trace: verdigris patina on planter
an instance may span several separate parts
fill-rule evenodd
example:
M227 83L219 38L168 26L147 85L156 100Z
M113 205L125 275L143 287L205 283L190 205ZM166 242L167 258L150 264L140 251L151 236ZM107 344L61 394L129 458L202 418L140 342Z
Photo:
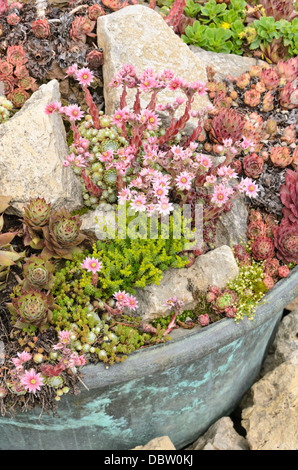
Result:
M123 364L116 364L107 370L103 364L89 365L83 368L83 380L89 391L84 388L79 396L66 396L60 401L57 416L45 415L39 420L40 410L19 414L14 418L0 417L0 449L51 450L126 450L145 443L157 436L168 435L176 448L180 449L195 440L206 431L211 424L223 416L230 414L256 379L270 343L274 336L285 306L298 295L298 266L289 277L278 282L264 298L265 303L258 307L254 322L245 319L238 324L227 318L202 329L177 331L172 341L135 352Z

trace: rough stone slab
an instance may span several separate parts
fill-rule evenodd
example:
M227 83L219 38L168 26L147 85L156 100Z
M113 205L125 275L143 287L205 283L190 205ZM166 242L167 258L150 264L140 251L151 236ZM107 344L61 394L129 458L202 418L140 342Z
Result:
M284 362L289 361L296 361L298 358L298 309L286 315L282 320L280 324L276 335L262 368L261 375L263 376L271 370L272 370Z
M286 306L286 309L290 311L297 310L298 310L298 298L297 298L295 299L291 302L291 303Z
M63 166L64 157L68 154L68 149L65 131L62 119L57 113L50 115L45 114L44 108L50 101L60 101L59 85L57 80L53 80L46 84L42 85L30 98L19 112L8 121L0 126L0 168L1 194L13 197L10 211L18 215L22 215L23 206L29 202L30 198L39 196L43 197L55 207L65 206L69 211L82 207L81 185L80 181L69 168Z
M159 316L168 316L169 312L164 305L167 299L176 295L180 299L185 299L184 308L186 310L193 309L196 305L196 301L191 293L197 289L202 291L206 291L210 285L216 285L220 288L224 287L229 279L236 277L239 272L237 264L230 247L224 245L218 248L196 258L194 264L189 268L185 268L177 269L171 268L166 271L159 285L154 284L147 286L143 289L136 289L136 296L139 305L136 311L136 316L141 316L144 321L149 321Z
M297 429L298 417L298 356L296 360L286 361L267 374L260 380L253 385L250 391L252 405L242 410L242 419L241 423L247 432L246 437L251 450L298 450L298 433Z
M243 198L239 196L233 203L233 207L231 211L226 213L222 214L217 224L216 230L215 247L218 247L222 245L231 245L247 242L247 238L246 234L247 230L247 222L249 213L247 207Z
M176 450L176 449L174 445L168 436L162 436L153 439L143 446L137 446L130 450Z
M172 70L176 75L189 81L201 80L206 83L207 79L204 65L189 48L173 31L156 11L142 5L133 5L108 15L99 18L97 24L98 46L103 48L105 61L103 67L103 72L105 107L105 114L112 114L119 106L121 88L112 88L108 87L115 73L119 71L123 64L129 63L135 66L139 73L148 68L152 68L154 72L161 72L166 69ZM173 93L168 90L159 94L158 103L165 103L172 100L178 96L178 92ZM207 96L201 97L196 96L192 109L199 109L210 103ZM128 89L128 104L132 106L135 91ZM186 97L183 93L179 96Z
M186 450L249 450L249 446L245 438L239 435L234 428L232 420L228 417L223 417L212 425L204 435L202 436L190 446Z
M232 54L216 53L211 51L207 51L194 45L190 45L189 48L196 56L200 60L202 64L212 66L212 67L216 73L216 79L223 79L226 75L230 75L233 77L237 77L248 71L251 66L258 65L264 63L258 59Z

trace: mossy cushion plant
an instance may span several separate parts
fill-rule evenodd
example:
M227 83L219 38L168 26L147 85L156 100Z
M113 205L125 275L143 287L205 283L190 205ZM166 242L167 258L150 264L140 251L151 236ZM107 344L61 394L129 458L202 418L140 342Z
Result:
M185 245L186 238L174 239L172 230L170 230L168 239L136 239L128 238L122 239L118 236L114 239L104 241L98 240L93 246L93 252L75 253L72 260L66 261L65 266L55 274L55 285L52 291L59 308L53 311L53 317L52 324L59 330L69 329L74 332L76 339L73 344L75 349L93 354L100 360L112 362L122 360L127 353L146 343L158 342L166 338L162 337L163 332L160 328L143 331L144 326L138 318L123 317L119 318L109 315L109 309L115 309L117 302L115 292L134 294L136 288L142 288L149 284L160 282L164 271L170 267L184 267L189 261L188 257L180 255ZM85 269L89 265L83 261L88 258L91 262L91 269ZM92 265L99 268L92 272ZM109 335L113 328L113 336ZM172 228L172 216L170 219Z

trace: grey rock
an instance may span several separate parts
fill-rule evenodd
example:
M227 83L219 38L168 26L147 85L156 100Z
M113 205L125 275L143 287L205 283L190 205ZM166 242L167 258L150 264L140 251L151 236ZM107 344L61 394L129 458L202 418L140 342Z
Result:
M247 407L242 410L242 419L241 423L246 431L246 438L249 444L251 450L298 450L298 431L297 427L298 417L298 358L296 354L296 360L292 359L281 364L273 370L267 373L262 379L257 381L251 388L249 394L251 399L247 401Z
M176 449L170 438L167 436L160 436L162 437L157 437L153 439L143 446L137 446L130 450L147 450L145 451L152 450L158 450L156 451L165 450L176 450Z
M184 300L184 310L193 309L196 305L196 301L193 296L193 292L197 289L201 291L207 291L209 285L216 285L220 288L224 287L229 279L237 277L239 270L231 248L224 245L218 248L196 258L195 262L191 267L178 269L171 268L165 272L159 285L151 285L147 286L143 289L136 289L136 296L139 305L135 315L141 316L143 321L149 321L159 316L167 316L169 312L164 305L167 299L174 296Z
M186 450L249 450L249 446L245 438L239 435L234 428L233 421L228 417L223 417L216 422L208 429L206 433L202 436L190 446Z
M121 87L111 89L108 85L111 81L115 73L119 71L122 65L128 63L134 65L139 73L150 67L155 72L161 72L166 69L172 70L176 75L189 81L199 80L206 82L207 78L205 69L200 60L174 32L157 12L143 5L133 5L122 9L114 13L100 17L97 24L98 46L103 48L105 59L103 70L105 109L106 114L112 114L119 106ZM158 104L164 104L179 96L185 97L184 93L174 92L167 90L158 94ZM209 104L209 100L206 95L202 97L195 97L192 109L196 110ZM135 90L128 90L127 100L129 107L134 103ZM141 105L149 100L141 97Z
M215 247L218 247L222 245L231 245L242 243L246 244L247 240L246 231L247 233L247 228L248 210L244 198L240 197L233 202L233 206L231 211L221 215L220 219L217 224L216 232Z
M21 216L24 205L28 203L30 199L38 196L43 197L56 208L64 206L70 211L80 208L82 204L81 185L80 181L69 168L63 167L63 161L68 152L65 130L62 119L56 112L51 115L45 114L44 109L49 102L60 100L59 85L57 80L53 80L46 84L42 85L30 98L21 109L8 121L0 126L0 170L1 194L13 197L11 204L10 212Z
M296 361L298 357L298 309L293 311L284 317L281 322L269 352L262 367L261 376L263 376L284 362L289 361Z
M234 54L216 53L211 51L207 51L194 45L190 45L189 47L192 52L199 58L202 64L212 66L212 67L216 73L215 78L217 80L222 80L226 75L230 75L233 77L237 77L248 71L251 66L256 65L262 64L263 61L253 58L238 55Z

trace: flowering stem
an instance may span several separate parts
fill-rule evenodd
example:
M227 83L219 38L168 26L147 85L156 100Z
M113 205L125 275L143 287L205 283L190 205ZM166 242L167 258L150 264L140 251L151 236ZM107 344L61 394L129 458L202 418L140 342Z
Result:
M176 316L177 318L178 312L175 312L171 319L171 320L168 326L163 334L163 336L167 335L171 331L172 331L175 326Z
M122 94L120 98L120 109L122 109L127 106L126 95L127 97L127 89L125 85L123 85L123 89Z
M100 129L101 125L100 127L99 113L97 108L89 91L86 85L82 88L84 89L85 97L86 102L89 107L89 111L92 117L93 122L94 126L96 129Z

